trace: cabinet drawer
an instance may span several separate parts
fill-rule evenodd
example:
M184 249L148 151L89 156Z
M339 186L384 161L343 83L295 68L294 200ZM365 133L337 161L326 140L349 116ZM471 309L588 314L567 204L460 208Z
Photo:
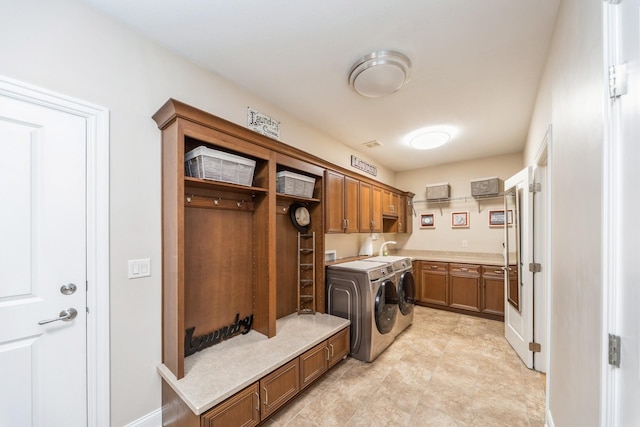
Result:
M502 278L504 277L503 268L502 266L496 266L484 265L483 268L483 276L487 278L495 279L498 278Z
M452 274L457 274L470 275L476 277L480 276L480 265L466 264L449 264L449 272Z
M436 262L421 261L421 269L424 271L433 271L442 272L446 273L448 270L448 263Z

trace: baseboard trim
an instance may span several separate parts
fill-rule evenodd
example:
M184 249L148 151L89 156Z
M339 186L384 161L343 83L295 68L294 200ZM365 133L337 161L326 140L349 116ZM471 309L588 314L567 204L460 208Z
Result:
M162 427L162 411L160 407L158 409L130 423L124 427Z

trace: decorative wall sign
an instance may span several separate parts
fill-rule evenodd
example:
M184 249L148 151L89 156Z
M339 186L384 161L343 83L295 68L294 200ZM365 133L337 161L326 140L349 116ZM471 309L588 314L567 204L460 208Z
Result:
M253 315L248 316L243 319L239 319L239 313L236 315L234 323L228 326L225 326L208 334L200 336L194 336L195 327L186 328L184 347L184 356L186 357L204 349L219 343L224 340L233 336L239 333L246 334L251 330L253 318Z
M259 133L277 140L279 140L280 122L272 118L249 107L248 107L247 112L248 128Z
M435 217L433 213L427 213L425 214L421 214L420 217L420 228L435 228Z
M452 212L451 217L452 215L452 223L451 221L452 228L464 228L469 227L469 214L468 210L463 212Z
M359 169L374 176L377 176L377 167L376 167L353 155L351 155L351 166L355 168Z

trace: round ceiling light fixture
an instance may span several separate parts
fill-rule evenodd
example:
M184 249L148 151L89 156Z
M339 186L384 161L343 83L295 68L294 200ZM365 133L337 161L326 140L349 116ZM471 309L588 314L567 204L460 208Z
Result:
M447 126L438 126L434 127L430 127L419 129L407 135L406 140L408 144L413 148L421 150L431 149L439 147L449 142L455 133L455 129Z
M360 95L371 98L376 98L392 94L400 89L405 83L409 81L411 69L411 62L407 56L401 53L394 51L381 50L365 56L356 61L349 72L348 82L351 88Z

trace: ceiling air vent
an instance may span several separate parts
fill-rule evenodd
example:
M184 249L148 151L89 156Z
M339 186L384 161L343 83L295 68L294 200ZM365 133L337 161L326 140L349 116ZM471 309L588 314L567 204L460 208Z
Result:
M373 141L366 142L362 144L368 148L373 148L378 147L383 145L383 144L376 140L371 140Z
M430 201L433 200L444 200L449 199L450 195L450 187L448 183L439 183L437 184L428 184L426 187L426 199Z
M500 181L498 177L490 177L486 178L471 180L471 193L473 197L479 197L477 198L485 197L498 196L500 192Z

